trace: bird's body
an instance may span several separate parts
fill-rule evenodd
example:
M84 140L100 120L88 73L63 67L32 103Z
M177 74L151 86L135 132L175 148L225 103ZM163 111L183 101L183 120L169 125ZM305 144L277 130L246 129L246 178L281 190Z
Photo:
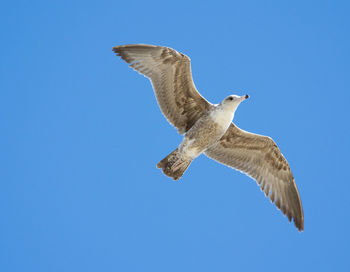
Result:
M177 148L157 164L157 167L162 168L164 174L177 180L182 176L192 161L202 153L217 161L242 172L255 179L263 191L290 220L293 218L296 226L299 230L303 230L304 226L303 210L298 190L289 166L279 149L272 139L268 137L247 132L240 129L232 123L235 111L240 103L249 96L230 95L217 105L211 104L200 95L194 85L191 74L190 59L185 55L167 47L148 45L125 45L112 48L114 51L134 69L150 79L160 108L169 122L175 126L180 134L185 134L182 142Z
M227 130L233 119L235 109L237 108L231 105L227 105L224 100L221 104L212 106L211 109L204 113L186 133L181 143L178 148L158 164L157 167L162 168L164 173L176 180L180 178L193 160L214 144L217 143Z
M204 151L209 147L215 143L224 135L232 121L234 113L232 109L228 107L224 108L222 105L215 105L210 111L202 115L196 122L189 130L186 134L182 142L179 147L180 152L190 159L193 159L199 156Z

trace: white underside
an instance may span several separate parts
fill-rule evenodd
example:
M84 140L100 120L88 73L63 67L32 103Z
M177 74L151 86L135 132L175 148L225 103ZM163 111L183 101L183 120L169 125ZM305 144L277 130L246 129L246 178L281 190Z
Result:
M213 120L226 130L228 128L232 121L234 116L234 111L232 111L229 107L228 109L222 108L217 108L216 110L212 111L210 115Z
M193 140L195 139L189 140L185 138L181 145L180 144L182 151L183 151L182 156L184 159L193 159L200 155L200 151L193 147L191 147L192 143L196 140Z

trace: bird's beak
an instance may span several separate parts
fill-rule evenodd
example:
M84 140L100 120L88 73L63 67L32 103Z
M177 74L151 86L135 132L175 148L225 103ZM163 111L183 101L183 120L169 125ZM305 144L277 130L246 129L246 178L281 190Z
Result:
M247 94L243 96L241 96L241 101L243 101L249 98L249 95Z

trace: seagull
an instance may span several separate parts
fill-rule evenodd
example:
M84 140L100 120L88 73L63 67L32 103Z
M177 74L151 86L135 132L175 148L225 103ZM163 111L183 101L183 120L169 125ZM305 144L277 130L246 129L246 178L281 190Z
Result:
M113 47L113 51L132 67L136 71L150 79L157 101L162 112L168 121L177 128L179 133L184 135L183 140L176 149L158 163L157 167L162 169L164 174L176 180L180 179L193 160L203 153L210 158L248 175L256 181L264 193L289 220L293 220L296 227L300 232L304 230L304 220L302 204L294 178L288 163L273 140L269 137L248 132L239 128L232 122L237 108L241 102L247 99L248 95L239 96L235 95L229 95L219 104L212 104L202 97L196 88L192 78L190 58L183 54L169 47L141 44L131 44Z

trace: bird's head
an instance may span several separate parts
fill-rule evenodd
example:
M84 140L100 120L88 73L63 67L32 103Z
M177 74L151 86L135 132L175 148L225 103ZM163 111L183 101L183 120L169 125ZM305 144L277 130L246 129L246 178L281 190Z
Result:
M221 102L221 105L225 108L231 109L235 111L240 103L245 100L249 98L249 95L238 96L236 95L231 95L227 97Z

